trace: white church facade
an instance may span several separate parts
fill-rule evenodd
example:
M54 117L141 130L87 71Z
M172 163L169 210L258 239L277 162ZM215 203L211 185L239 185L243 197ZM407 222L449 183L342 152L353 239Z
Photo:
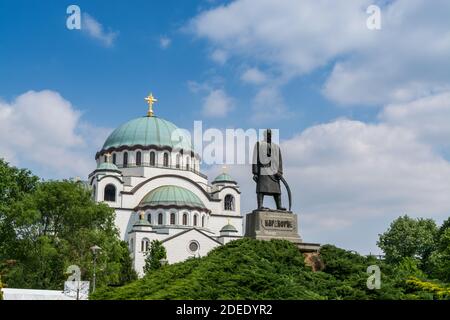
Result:
M122 240L127 241L135 270L142 276L146 253L152 240L160 240L166 249L168 263L176 263L191 257L205 256L209 251L230 241L241 238L243 234L243 218L240 211L240 194L239 185L226 173L222 173L209 183L208 178L200 170L200 156L194 152L189 136L185 134L169 121L154 116L152 106L156 99L151 95L146 99L149 103L149 111L147 116L131 120L120 126L109 135L102 148L96 155L97 167L89 176L88 181L93 193L95 201L105 203L115 209L117 226Z

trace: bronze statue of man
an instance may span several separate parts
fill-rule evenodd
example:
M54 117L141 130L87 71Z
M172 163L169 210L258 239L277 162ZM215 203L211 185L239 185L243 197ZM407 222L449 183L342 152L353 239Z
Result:
M264 141L257 142L254 149L252 168L253 178L257 184L256 188L257 198L258 210L267 210L263 205L264 195L273 196L276 204L277 210L287 210L281 206L281 196L280 179L282 178L283 172L282 158L279 146L272 142L272 133L270 129L267 129L264 134Z

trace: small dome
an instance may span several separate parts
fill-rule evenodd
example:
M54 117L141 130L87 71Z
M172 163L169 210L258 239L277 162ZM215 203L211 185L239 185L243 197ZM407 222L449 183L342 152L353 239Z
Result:
M98 165L96 170L101 170L116 171L120 171L118 167L115 164L107 162L103 162Z
M222 173L214 179L213 184L218 183L229 183L238 184L234 180L230 175L226 173Z
M151 224L146 220L139 219L133 226L151 226Z
M220 231L221 232L238 232L236 228L232 225L230 224L228 224L224 226Z
M140 118L134 119L123 124L113 131L106 140L102 148L102 151L115 148L126 147L140 146L144 147L149 146L177 148L192 151L190 137L181 130L176 135L172 136L175 131L179 129L177 126L170 122L157 117L142 117ZM180 139L174 142L173 138Z
M148 193L143 199L139 205L140 208L146 207L153 208L176 208L193 209L201 211L209 211L199 197L189 190L178 186L172 185L162 186L155 189Z

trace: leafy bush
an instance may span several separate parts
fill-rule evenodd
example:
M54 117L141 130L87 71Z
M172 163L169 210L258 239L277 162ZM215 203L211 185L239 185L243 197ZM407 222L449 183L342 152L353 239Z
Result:
M326 268L322 271L314 272L305 264L304 257L292 243L280 240L262 241L244 238L212 250L205 258L192 258L180 263L165 266L128 285L116 288L105 288L97 290L91 299L252 299L397 299L418 299L422 297L419 292L425 293L421 288L415 289L405 283L408 275L395 276L394 267L372 257L366 257L328 245L322 247L321 256ZM382 271L382 284L380 290L368 290L367 285L367 266L377 264Z

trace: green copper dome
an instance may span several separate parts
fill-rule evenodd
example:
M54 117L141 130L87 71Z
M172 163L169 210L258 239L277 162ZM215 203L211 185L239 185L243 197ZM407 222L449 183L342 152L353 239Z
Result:
M187 189L177 186L171 185L166 186L162 186L155 189L150 192L144 197L139 206L142 207L175 207L191 209L204 210L208 211L203 203L198 196L191 191Z
M230 224L228 224L224 226L220 231L221 232L238 232L236 228L232 225Z
M96 170L105 170L120 171L118 167L115 164L107 162L103 162L98 165Z
M226 173L222 173L214 179L213 183L218 183L222 182L231 183L237 184L236 183L232 177L228 174Z
M106 150L112 148L117 148L127 146L148 146L153 145L163 147L180 148L186 150L192 150L190 138L188 135L184 134L182 130L174 135L173 138L178 140L173 141L172 136L175 130L179 129L177 126L170 122L157 117L147 117L149 116L135 119L127 122L116 129L109 135L103 146L102 150Z

